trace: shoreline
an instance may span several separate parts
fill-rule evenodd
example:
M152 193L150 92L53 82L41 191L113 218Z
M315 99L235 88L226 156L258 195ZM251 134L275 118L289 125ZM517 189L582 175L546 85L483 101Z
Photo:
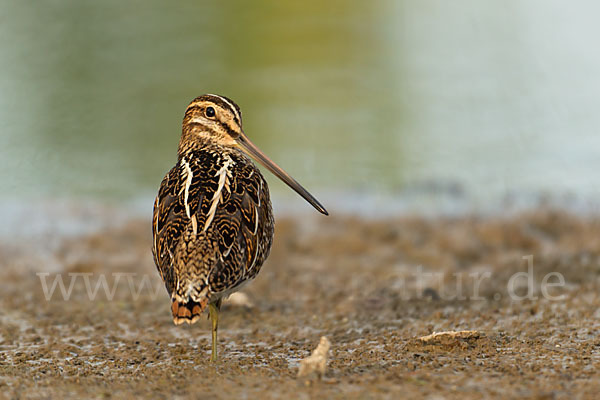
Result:
M432 217L409 215L377 220L354 216L313 219L278 217L273 250L256 280L243 288L249 304L224 304L220 328L220 362L216 367L208 362L210 339L209 322L202 320L192 326L176 327L171 323L168 295L162 286L150 252L151 234L147 219L132 218L100 231L63 237L51 245L33 240L13 246L1 241L0 271L0 383L5 392L29 397L100 396L104 393L124 397L217 394L286 397L300 392L330 398L360 398L373 393L404 393L420 398L440 394L464 398L532 396L577 396L591 399L600 389L600 379L595 372L600 366L600 278L600 216L583 217L563 210L535 210L511 216ZM296 378L300 360L308 356L323 335L329 338L332 350L324 380L310 380L307 386ZM474 338L439 344L426 343L419 339L438 331L476 331ZM58 276L69 296L65 296L57 282L53 294L47 295ZM529 283L527 257L532 257L532 287Z
M326 193L320 197L330 210L331 217L344 218L356 218L375 221L412 216L427 218L465 218L470 217L493 218L511 217L525 213L557 210L584 217L595 217L600 215L600 197L594 196L586 197L563 193L550 193L509 194L486 202L458 191L448 190L436 191L434 186L430 191L408 191L396 193L363 193L354 191L345 193ZM0 227L0 241L40 236L71 237L94 233L118 227L132 220L151 219L154 194L148 193L129 199L92 199L87 197L75 198L50 198L26 202L19 199L0 199L0 218L4 222ZM320 216L300 198L293 193L273 194L272 203L276 219L307 219L319 223Z

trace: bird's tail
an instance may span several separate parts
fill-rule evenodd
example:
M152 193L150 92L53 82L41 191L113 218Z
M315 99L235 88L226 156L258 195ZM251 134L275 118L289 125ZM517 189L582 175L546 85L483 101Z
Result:
M171 307L173 318L173 322L177 325L184 323L192 324L196 322L200 317L206 307L208 303L208 298L205 297L201 302L197 302L189 298L184 300L173 298Z

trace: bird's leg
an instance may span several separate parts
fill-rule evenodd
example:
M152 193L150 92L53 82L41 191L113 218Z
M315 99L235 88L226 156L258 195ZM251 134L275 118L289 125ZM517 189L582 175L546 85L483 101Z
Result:
M217 362L217 340L218 320L218 316L221 304L221 298L215 302L209 303L209 312L212 324L212 343L211 362Z

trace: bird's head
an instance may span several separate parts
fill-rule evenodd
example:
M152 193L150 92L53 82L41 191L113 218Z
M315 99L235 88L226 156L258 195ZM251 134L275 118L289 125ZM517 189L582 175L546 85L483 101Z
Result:
M236 146L237 140L243 133L242 129L241 110L233 101L223 96L208 94L194 99L189 105L186 110L183 122L183 132L182 139L180 143L180 151L185 149L189 144L190 141L201 142L209 142L223 146L229 147Z
M182 137L179 146L179 153L183 154L189 149L194 148L196 144L209 144L240 150L260 163L299 194L321 213L328 215L324 207L305 189L299 183L268 157L255 145L245 135L242 128L242 117L240 108L231 100L223 96L207 94L194 99L187 108L184 116Z

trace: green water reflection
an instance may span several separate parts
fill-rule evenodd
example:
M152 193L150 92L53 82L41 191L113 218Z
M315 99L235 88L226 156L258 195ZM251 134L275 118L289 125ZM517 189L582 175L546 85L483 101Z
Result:
M5 2L0 16L0 165L4 197L102 196L125 199L154 192L166 170L173 166L183 110L192 98L207 91L233 97L243 107L245 131L261 148L315 193L356 191L384 193L437 182L451 182L476 197L500 196L509 191L557 191L598 193L598 185L594 175L600 168L600 112L600 55L596 50L600 27L596 20L600 6L591 0L568 8L558 1L338 1L324 2L230 1L226 2L100 1ZM284 188L270 179L275 192Z

